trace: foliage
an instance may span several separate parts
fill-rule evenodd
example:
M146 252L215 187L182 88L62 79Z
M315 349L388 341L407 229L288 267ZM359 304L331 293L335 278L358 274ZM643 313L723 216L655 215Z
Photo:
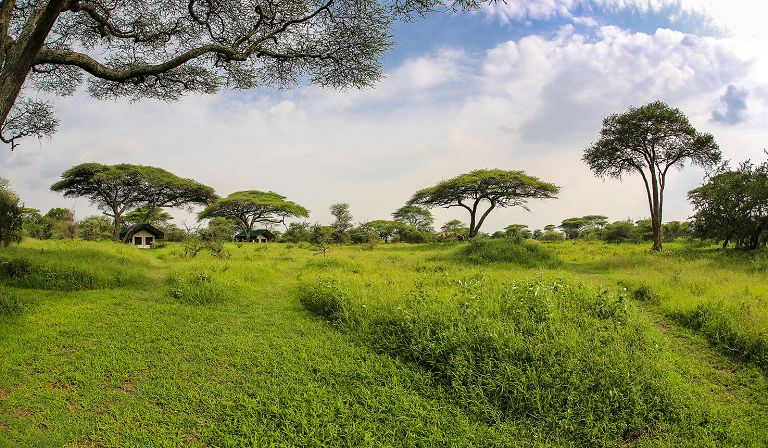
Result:
M334 242L341 243L345 243L350 241L350 237L349 232L353 226L352 222L353 218L351 214L349 204L345 203L335 203L330 206L330 212L334 219L331 225L335 230L334 235Z
M161 209L150 209L146 207L140 207L125 214L122 219L125 227L128 228L135 225L142 224L149 224L157 228L162 228L167 226L169 221L173 218L171 214Z
M0 285L0 316L11 316L21 314L25 307L28 305L24 299L11 288L9 288L3 285Z
M85 218L78 223L78 229L80 237L81 238L88 241L96 241L112 239L112 235L113 229L111 220L104 216L90 216Z
M132 100L147 98L174 100L187 93L213 93L222 88L288 87L303 82L338 88L370 86L382 76L381 63L385 50L393 44L389 30L395 20L407 20L447 7L443 2L431 0L373 2L341 0L322 2L303 0L288 2L247 0L206 2L77 0L21 1L8 0L0 3L0 77L0 140L14 147L17 139L30 135L52 135L58 124L47 102L29 98L24 92L33 89L50 94L71 95L87 77L88 91L96 98L111 99L126 97ZM473 0L460 0L450 6L476 10L481 5Z
M218 199L213 202L197 215L201 219L220 217L228 218L235 222L241 231L248 235L253 231L256 224L272 224L285 223L286 218L299 217L305 217L309 216L309 211L303 207L274 192L264 192L256 190L234 192L225 198Z
M94 163L83 163L66 170L61 176L61 180L51 185L51 190L62 193L66 197L84 197L114 220L113 235L115 239L119 239L123 216L128 211L142 207L146 212L146 217L137 220L144 222L160 208L185 206L194 204L205 205L215 198L213 189L194 180L181 178L163 169L149 166L125 164L109 165Z
M679 109L672 108L659 100L640 107L632 107L624 114L612 114L604 119L599 139L585 149L582 159L598 177L621 179L624 175L632 173L640 174L643 180L648 199L653 233L653 250L662 250L662 232L661 228L666 177L670 169L675 168L682 169L687 161L702 167L712 167L721 160L721 153L712 135L698 132Z
M448 221L441 226L440 238L444 240L454 240L459 239L463 240L467 236L469 232L469 228L465 225L459 220L455 219Z
M20 204L20 199L10 187L9 183L5 178L0 178L0 244L7 246L13 242L20 243L22 236L22 226L24 213L22 204Z
M518 242L510 239L474 239L456 253L457 259L475 264L502 263L508 263L527 268L548 267L556 267L562 262L541 244L525 241Z
M413 227L422 232L433 232L432 226L434 222L434 218L431 212L426 208L415 205L404 205L394 212L392 213L392 217L395 221L403 223Z
M616 221L605 226L602 236L604 241L617 244L630 241L635 241L639 239L639 235L638 230L634 223L630 220L626 220L624 221Z
M53 208L48 211L44 217L50 225L50 238L55 239L76 239L78 234L78 224L75 219L74 213L72 210L64 208Z
M526 209L529 199L540 199L555 198L559 191L559 187L528 175L522 171L508 171L497 169L490 170L484 169L460 175L448 180L441 181L434 186L425 188L416 192L407 204L430 208L435 207L462 207L470 213L470 223L467 237L472 238L478 234L483 223L490 212L496 208L520 206ZM484 201L489 204L485 211L481 212L478 208Z
M739 166L738 170L721 172L713 176L704 184L688 193L689 200L693 203L695 214L693 218L695 232L699 237L723 240L723 247L727 247L732 240L737 247L755 249L765 242L768 231L768 161L755 165L748 161Z
M281 241L290 243L309 242L312 240L312 225L308 222L305 221L301 222L291 222L285 232L281 237Z

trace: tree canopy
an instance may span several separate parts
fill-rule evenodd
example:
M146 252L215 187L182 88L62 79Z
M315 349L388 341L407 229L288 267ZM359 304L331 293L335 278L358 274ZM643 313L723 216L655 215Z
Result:
M764 241L763 236L768 230L768 161L756 165L747 161L734 170L725 170L713 176L703 185L690 191L688 196L694 207L694 228L698 236L722 240L724 248L732 241L739 247L755 249Z
M285 224L286 219L296 217L309 217L309 212L306 208L286 199L286 197L271 191L267 192L255 190L247 190L233 193L224 198L217 199L198 214L200 219L204 219L217 217L232 218L246 235L250 235L256 224Z
M417 205L429 208L436 207L462 207L470 213L470 222L468 236L471 238L477 235L483 223L492 210L496 208L519 206L528 210L528 200L533 199L542 199L555 198L559 190L558 186L528 175L522 171L511 171L496 169L480 169L440 182L434 186L425 188L416 192L408 202L408 205ZM482 211L479 206L483 203L487 203L489 207Z
M20 242L22 235L22 226L24 211L19 198L11 188L9 183L5 178L0 178L0 244L7 246L13 242Z
M431 212L426 208L414 205L404 205L391 214L394 220L415 227L417 230L425 232L431 232L434 221L434 218Z
M711 134L698 132L679 109L672 108L659 100L640 107L630 107L627 112L620 114L612 114L604 119L599 139L585 149L582 159L598 177L621 179L624 175L632 173L640 174L644 183L650 210L653 232L653 250L661 250L662 244L661 224L666 177L672 167L682 169L687 162L704 167L709 167L718 163L721 158L720 150Z
M181 178L163 169L149 166L125 164L109 165L94 163L84 163L66 170L61 176L61 180L51 185L51 190L63 193L65 197L85 197L114 220L114 237L119 238L123 214L130 210L142 207L150 214L163 207L175 207L194 204L205 205L216 197L212 188L191 179Z
M382 77L381 63L384 52L393 44L389 30L394 21L445 8L445 3L438 0L296 0L288 1L266 0L46 0L36 1L4 0L0 5L0 139L14 147L17 139L29 135L44 136L55 132L58 122L47 102L31 99L22 89L32 89L60 95L71 95L85 80L91 95L97 98L155 98L174 100L188 92L211 93L223 88L244 89L266 86L285 87L305 82L337 88L369 86ZM452 3L455 8L476 9L480 4L475 0L459 0Z

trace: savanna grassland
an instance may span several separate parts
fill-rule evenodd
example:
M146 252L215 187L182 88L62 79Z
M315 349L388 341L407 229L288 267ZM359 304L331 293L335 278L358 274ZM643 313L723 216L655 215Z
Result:
M768 446L768 253L723 250L690 242L669 243L661 253L652 253L646 244L611 245L600 242L516 243L505 240L481 240L471 243L422 245L334 246L326 256L298 244L229 244L222 259L205 252L188 258L177 245L145 251L117 243L28 240L0 251L0 446L631 446Z

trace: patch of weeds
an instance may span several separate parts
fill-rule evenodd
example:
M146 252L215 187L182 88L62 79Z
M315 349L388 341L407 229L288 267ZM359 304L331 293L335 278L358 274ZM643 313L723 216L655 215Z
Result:
M27 307L27 302L13 291L11 288L0 286L0 315L12 316L21 314L23 310Z
M169 295L173 298L183 303L198 305L204 305L213 303L224 302L233 289L217 281L211 273L205 272L185 272L183 273L175 273L169 279L170 286Z

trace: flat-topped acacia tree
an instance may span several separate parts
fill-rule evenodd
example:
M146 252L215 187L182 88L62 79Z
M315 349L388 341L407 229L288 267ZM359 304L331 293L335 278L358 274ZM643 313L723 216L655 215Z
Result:
M518 206L528 210L528 201L532 199L546 199L555 198L560 188L553 184L528 175L522 171L512 171L496 169L480 169L442 181L434 186L417 191L407 203L409 205L419 205L427 208L440 207L448 208L455 207L462 207L470 213L470 220L468 237L472 238L477 235L483 223L493 209ZM482 203L487 203L488 207L483 212L480 207Z
M52 191L63 193L65 197L86 197L105 214L114 220L114 239L119 239L123 215L128 211L142 206L149 216L161 208L178 207L190 205L206 205L216 198L213 188L190 179L182 178L160 168L148 166L125 164L107 165L96 163L83 163L67 170L61 175L61 179L50 187Z
M286 218L299 217L309 217L309 210L291 201L286 200L285 196L272 192L266 192L255 190L248 190L233 193L224 198L218 199L210 204L197 215L201 219L219 217L232 218L248 239L256 223L271 224L285 224Z
M382 76L381 63L385 50L393 44L389 29L393 22L442 9L478 9L479 0L458 0L446 3L440 0L130 0L1 0L0 5L0 139L14 147L17 139L29 135L44 136L54 133L58 124L47 102L32 99L23 90L38 90L49 94L70 95L87 79L89 93L96 98L145 98L176 99L188 92L211 93L223 88L245 89L269 86L285 87L304 82L337 88L370 86Z
M640 107L630 107L626 113L610 115L604 119L599 139L584 151L582 159L598 177L621 179L623 175L634 173L640 174L644 183L650 212L653 235L653 250L662 250L662 221L663 205L667 176L672 167L682 169L688 161L702 167L710 167L716 165L721 159L721 153L712 135L707 133L699 133L679 109L671 107L659 100Z

